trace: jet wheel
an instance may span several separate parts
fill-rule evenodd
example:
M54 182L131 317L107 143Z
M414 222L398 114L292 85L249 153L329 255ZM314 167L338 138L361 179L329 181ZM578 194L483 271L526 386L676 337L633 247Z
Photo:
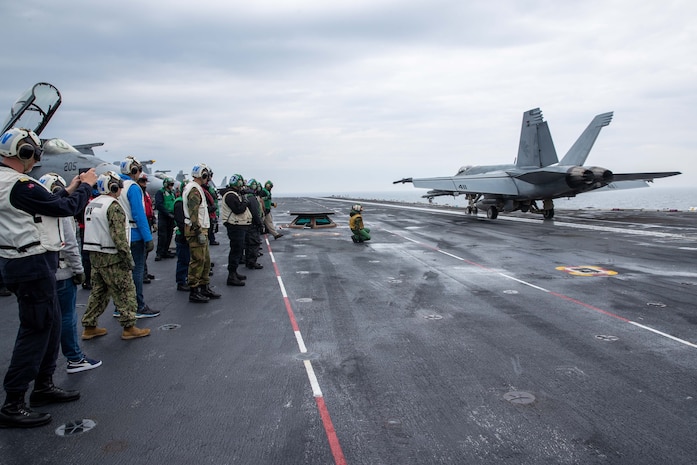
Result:
M492 219L492 220L497 218L498 214L498 211L496 207L494 206L490 206L487 210L487 218Z
M554 209L544 210L543 215L544 219L552 219L554 216Z
M470 206L468 206L466 210L466 212L469 216L470 215L473 213L473 208Z

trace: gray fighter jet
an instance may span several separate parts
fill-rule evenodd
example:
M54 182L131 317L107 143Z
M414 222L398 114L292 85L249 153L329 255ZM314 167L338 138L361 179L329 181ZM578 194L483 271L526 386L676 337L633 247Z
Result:
M59 138L42 139L43 154L41 159L28 174L36 179L47 173L53 172L59 174L68 182L81 172L93 168L100 174L110 170L118 172L120 160L112 163L107 162L95 156L93 148L103 146L101 142L73 146L64 140ZM20 127L29 129L40 135L61 104L62 98L58 89L50 83L41 82L36 84L23 93L12 107L9 115L4 122L1 134L13 127ZM150 167L154 160L141 161L144 170L148 175L147 190L153 198L155 194L162 186L165 175L160 172L153 173Z
M485 210L488 218L495 219L499 212L519 211L541 213L546 220L554 216L553 199L576 196L578 194L602 188L615 189L645 187L655 179L682 174L678 171L664 172L616 174L605 168L594 166L583 166L602 128L611 122L614 113L610 112L597 115L561 160L558 159L548 126L539 107L525 112L523 116L518 155L513 165L463 166L453 177L417 178L404 178L393 183L412 183L414 187L431 189L423 197L431 201L434 197L448 195L456 196L465 195L468 200L467 213L476 214L479 209ZM537 201L542 201L542 208L537 207Z

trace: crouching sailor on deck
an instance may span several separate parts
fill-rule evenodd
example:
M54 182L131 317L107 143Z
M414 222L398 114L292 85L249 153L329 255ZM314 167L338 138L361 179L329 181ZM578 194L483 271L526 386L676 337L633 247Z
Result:
M349 226L353 234L351 237L354 243L358 243L370 240L371 238L370 234L370 229L364 227L362 216L363 207L359 204L356 204L352 206L350 213Z

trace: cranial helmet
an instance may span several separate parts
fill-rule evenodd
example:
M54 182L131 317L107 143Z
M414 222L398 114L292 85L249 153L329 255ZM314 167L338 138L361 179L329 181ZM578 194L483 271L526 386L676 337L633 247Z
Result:
M237 187L242 188L245 184L244 178L239 174L234 174L230 177L229 184L228 182L229 187Z
M125 160L121 161L120 165L120 169L121 173L131 176L137 174L143 170L142 165L136 158L132 156L128 156Z
M264 185L264 187L268 189L268 188L272 188L273 186L273 185L272 181L269 180L268 179Z
M32 158L39 162L42 154L41 142L37 135L32 130L17 128L11 128L0 137L0 155L7 157L17 157L22 160L28 160Z
M174 186L175 181L174 180L174 179L168 177L163 180L163 186L167 187L168 186Z
M99 176L97 180L97 191L101 194L117 193L120 188L123 188L123 182L119 175L112 171L107 171Z
M183 192L186 185L187 185L188 181L188 180L185 179L180 182L180 191Z
M145 173L141 173L138 178L138 182L144 181L145 183L149 182L148 175Z
M205 181L206 181L210 178L211 172L210 168L206 164L201 163L194 166L190 175L194 178L200 178Z
M55 173L48 173L40 177L39 181L49 192L55 193L65 188L66 184L65 180L59 175Z
M259 183L254 178L250 178L247 182L247 186L253 191L259 190L258 189L259 187Z
M353 210L359 212L363 210L363 207L359 204L355 204L350 208Z

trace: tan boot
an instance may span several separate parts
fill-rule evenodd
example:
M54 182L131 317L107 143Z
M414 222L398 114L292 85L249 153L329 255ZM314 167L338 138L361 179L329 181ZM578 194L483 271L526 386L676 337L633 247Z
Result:
M151 333L149 328L140 329L134 326L124 328L122 333L121 338L125 340L133 339L147 336Z
M108 329L94 326L85 326L81 338L84 340L89 340L107 334L107 330Z

